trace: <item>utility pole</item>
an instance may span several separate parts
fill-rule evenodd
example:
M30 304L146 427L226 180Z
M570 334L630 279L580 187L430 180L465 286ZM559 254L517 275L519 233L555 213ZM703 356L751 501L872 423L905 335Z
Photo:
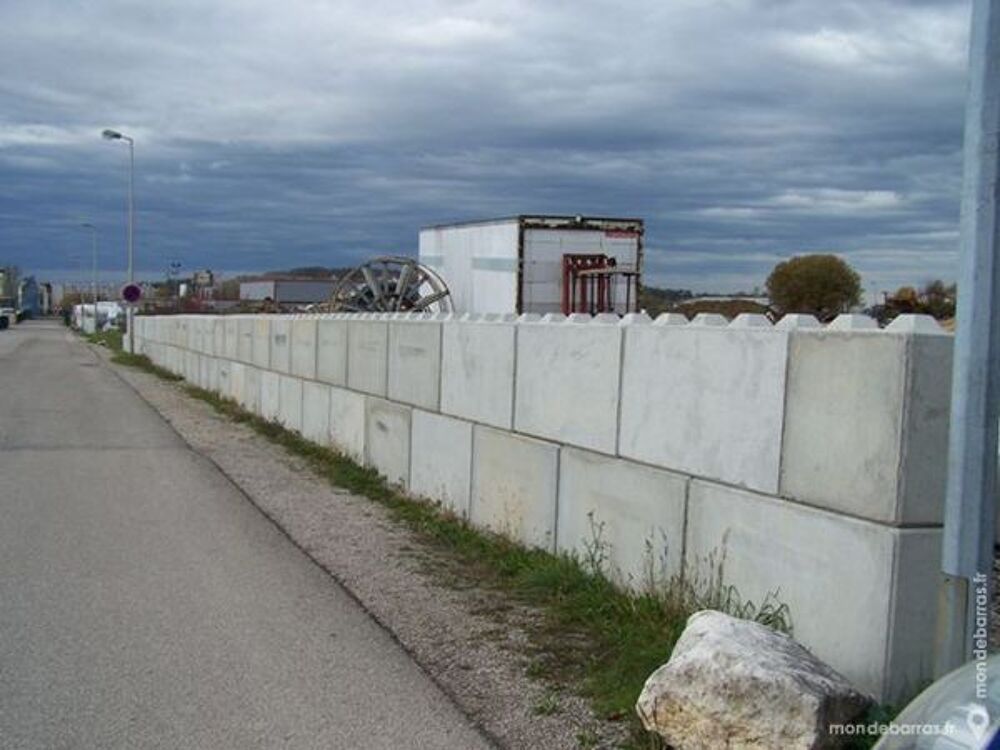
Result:
M134 138L114 130L106 129L102 133L102 137L110 141L118 140L126 142L129 148L128 195L127 238L127 281L131 286L134 282ZM128 304L126 308L127 329L129 345L127 349L130 353L134 352L134 334L133 330L134 318L134 308L132 304Z
M972 659L977 647L976 619L981 608L989 616L996 533L998 421L1000 417L1000 277L998 197L998 160L1000 156L1000 0L974 0L971 27L968 87L966 105L957 320L954 354L947 487L943 534L942 579L935 667L939 676ZM985 591L986 607L977 607L977 595L981 601Z

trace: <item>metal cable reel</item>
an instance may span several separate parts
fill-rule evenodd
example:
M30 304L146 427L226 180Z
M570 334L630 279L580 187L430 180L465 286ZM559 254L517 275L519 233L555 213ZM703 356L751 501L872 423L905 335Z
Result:
M433 270L411 258L396 256L381 256L365 262L342 277L338 283L325 307L332 312L452 312L453 308L448 287L440 276Z

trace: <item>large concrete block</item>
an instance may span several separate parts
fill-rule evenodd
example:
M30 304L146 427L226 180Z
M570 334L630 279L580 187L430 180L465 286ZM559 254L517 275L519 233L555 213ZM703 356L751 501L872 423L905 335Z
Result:
M205 357L208 362L207 367L208 371L206 377L206 383L205 387L209 390L215 393L219 393L219 364L225 360L218 357Z
M219 389L219 392L224 396L231 399L237 403L241 403L245 395L246 379L246 372L247 366L242 363L228 361L228 384L225 390Z
M317 358L316 379L337 386L347 386L348 341L348 321L340 318L323 318L318 320L317 341Z
M226 321L223 317L216 316L212 321L212 343L211 352L213 356L222 357L226 356Z
M298 377L308 379L315 379L316 375L317 340L317 320L313 318L301 318L291 321L291 373Z
M251 365L244 365L242 396L239 401L241 406L248 411L254 414L260 414L260 375L261 371Z
M260 416L264 419L270 421L277 421L280 413L280 388L281 376L268 370L258 370L260 381Z
M441 323L427 320L393 320L388 325L388 395L391 399L437 411L440 403Z
M288 429L301 432L302 428L303 406L303 381L297 378L289 376L281 376L279 383L279 408L278 421Z
M333 387L330 390L329 443L339 451L358 462L364 462L365 454L366 410L366 396L344 389Z
M224 333L224 347L221 355L232 361L237 361L239 358L239 340L240 336L239 323L239 319L234 316L227 316L223 319Z
M190 349L190 343L188 337L188 320L186 316L177 316L175 320L174 335L172 343L179 348L184 349Z
M328 445L330 441L330 387L324 384L308 381L304 381L303 386L302 409L302 433L304 437L320 445Z
M515 430L610 454L616 451L622 328L600 321L580 322L525 323L518 326L515 411Z
M233 363L228 360L219 359L216 374L216 386L215 391L220 394L225 395L229 393L232 374Z
M809 507L774 498L696 480L690 486L686 551L686 576L700 585L707 585L721 568L722 584L734 586L743 601L762 602L770 591L789 607L795 638L863 689L883 700L895 700L930 676L937 578L932 571L939 561L940 529L904 530Z
M507 536L529 546L555 551L556 504L559 448L555 444L476 425L473 438L473 464L470 518L473 524Z
M463 517L468 517L471 487L472 423L419 410L414 410L412 415L410 485L410 493L440 502L442 506Z
M942 532L940 528L927 528L898 529L893 573L892 612L889 625L889 645L884 693L889 699L897 702L911 697L931 680L934 672L932 644L936 633L937 601L941 574Z
M203 351L203 327L201 318L198 316L192 316L188 322L188 349L200 355Z
M252 355L252 363L258 368L266 370L270 369L271 327L271 318L267 316L259 316L254 319Z
M443 323L442 337L441 412L505 429L511 429L513 425L514 366L515 360L515 324L510 322L478 320L474 321L448 321Z
M682 572L686 496L689 479L684 476L583 450L563 448L561 453L556 542L558 550L573 553L585 561L593 563L603 560L606 572L615 580L633 589L653 589L664 585Z
M214 325L215 319L212 317L202 316L198 321L198 349L199 353L211 356L214 352Z
M237 346L236 359L247 364L253 364L258 367L260 367L254 356L254 346L256 335L257 320L250 316L240 316L237 321L238 339ZM269 334L265 332L262 336L266 345L266 339Z
M788 333L776 329L646 324L625 326L625 333L619 454L642 462L771 493L778 490Z
M941 523L945 488L952 341L950 336L900 335L881 331L795 331L790 338L788 378L780 494L813 504L897 525Z
M270 333L270 369L276 372L287 374L291 374L291 355L292 351L291 340L292 319L285 317L276 317L271 320Z
M367 320L349 319L348 324L348 388L383 397L387 395L388 331L388 323L384 320Z
M201 355L198 360L198 369L196 383L199 387L209 390L212 390L211 379L210 365L213 358L211 356Z
M391 484L403 487L407 486L409 474L410 452L411 408L376 398L368 398L366 402L365 453L365 464L376 469Z
M184 351L184 367L183 376L186 381L191 384L196 384L198 379L200 355L193 351L188 349Z

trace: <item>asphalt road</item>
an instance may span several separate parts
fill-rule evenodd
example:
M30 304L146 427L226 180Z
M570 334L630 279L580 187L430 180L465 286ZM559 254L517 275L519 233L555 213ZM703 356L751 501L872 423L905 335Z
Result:
M36 322L0 332L0 748L76 749L91 748L487 748L489 744L413 661L329 576L316 566L251 505L214 466L190 450L160 417L59 323Z

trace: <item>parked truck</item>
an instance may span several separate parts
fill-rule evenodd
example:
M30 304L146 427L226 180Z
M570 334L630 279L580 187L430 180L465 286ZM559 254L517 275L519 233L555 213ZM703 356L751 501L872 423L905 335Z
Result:
M623 314L637 310L642 268L644 224L641 219L562 216L524 215L506 218L433 226L422 229L419 236L419 261L441 275L450 291L454 307L458 313L612 313Z

